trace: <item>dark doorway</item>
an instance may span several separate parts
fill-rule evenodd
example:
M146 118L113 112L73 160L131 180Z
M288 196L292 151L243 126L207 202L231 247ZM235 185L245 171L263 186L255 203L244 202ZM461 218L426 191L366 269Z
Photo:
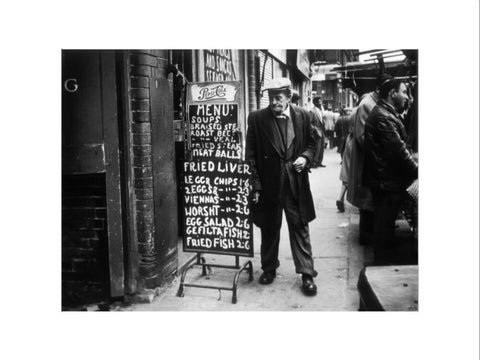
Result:
M121 213L118 132L117 90L115 78L115 57L113 51L62 50L62 306L69 306L123 295L124 281Z

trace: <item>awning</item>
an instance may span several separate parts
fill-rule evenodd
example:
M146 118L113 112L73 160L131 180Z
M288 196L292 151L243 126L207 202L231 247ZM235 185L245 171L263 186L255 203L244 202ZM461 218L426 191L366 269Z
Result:
M381 70L380 64L376 63L367 63L355 62L353 63L348 63L344 66L338 66L331 70L337 72L343 88L350 88L359 96L367 92L374 91L376 84L376 78ZM387 73L397 78L409 79L413 80L417 78L417 63L406 59L402 61L384 62L384 68Z

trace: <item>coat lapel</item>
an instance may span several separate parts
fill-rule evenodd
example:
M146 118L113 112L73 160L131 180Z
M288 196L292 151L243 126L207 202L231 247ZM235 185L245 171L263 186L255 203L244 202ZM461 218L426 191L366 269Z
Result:
M296 136L297 135L301 134L301 129L299 117L298 113L295 110L293 106L290 106L290 114L291 122L289 122L289 126L287 129L287 149L289 149L293 142Z
M261 127L264 133L271 143L274 148L281 157L284 153L281 135L280 134L278 128L274 122L275 120L273 114L268 108L265 113L265 117L263 117L263 121L261 121L262 126Z

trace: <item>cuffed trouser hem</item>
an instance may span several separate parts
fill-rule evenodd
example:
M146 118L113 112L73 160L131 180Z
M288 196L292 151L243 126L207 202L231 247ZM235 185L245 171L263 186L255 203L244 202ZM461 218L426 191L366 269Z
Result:
M280 265L280 263L277 259L277 263L276 266L268 265L262 265L261 269L265 272L271 272L276 271L277 267L278 269Z
M316 270L308 269L296 269L296 273L299 274L304 274L309 275L313 277L315 277L319 274L318 273Z

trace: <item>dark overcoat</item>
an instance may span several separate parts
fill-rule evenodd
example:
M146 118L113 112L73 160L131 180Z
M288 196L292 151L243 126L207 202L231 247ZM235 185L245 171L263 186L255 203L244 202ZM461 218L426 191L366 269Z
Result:
M288 177L299 208L301 221L306 224L315 218L315 211L308 178L309 168L313 158L315 149L315 139L308 112L300 107L290 105L290 115L293 125L294 136L286 151L280 134L276 125L274 116L270 108L261 109L250 113L248 117L248 128L246 142L246 158L250 165L252 176L252 191L260 191L260 198L257 204L251 204L251 214L253 222L258 226L271 225L271 221L276 221L275 217L282 204L284 180ZM307 160L307 165L303 171L299 173L293 170L292 164L300 156L304 156Z

